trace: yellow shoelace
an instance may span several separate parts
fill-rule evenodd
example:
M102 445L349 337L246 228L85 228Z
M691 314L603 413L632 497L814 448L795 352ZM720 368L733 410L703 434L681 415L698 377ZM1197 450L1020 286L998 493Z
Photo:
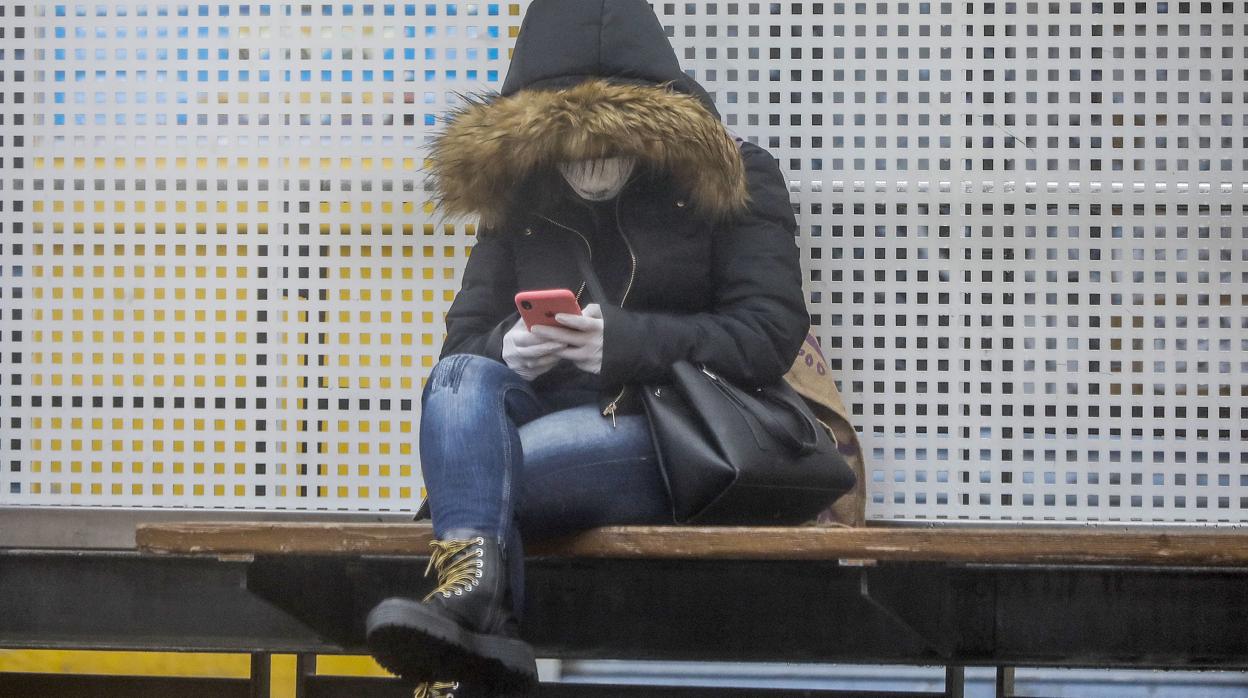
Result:
M431 569L437 569L438 586L426 595L423 600L427 601L438 594L448 597L452 594L460 595L475 586L481 574L483 550L479 547L485 543L482 537L469 540L432 540L429 545L433 550L424 574L428 576ZM478 546L472 553L463 554L467 547Z
M456 690L459 686L458 682L423 682L415 686L413 698L454 698L452 691Z

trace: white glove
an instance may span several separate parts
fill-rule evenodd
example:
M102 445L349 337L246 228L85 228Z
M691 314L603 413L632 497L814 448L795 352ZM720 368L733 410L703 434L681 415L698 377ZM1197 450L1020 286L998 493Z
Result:
M502 358L505 364L524 379L531 381L551 369L561 358L556 352L567 347L563 343L556 341L548 341L536 335L528 330L522 317L516 323L503 337Z
M564 327L542 326L535 326L532 333L544 340L560 343L565 346L554 353L559 357L570 360L581 370L597 375L601 371L603 352L604 322L599 304L589 304L583 310L581 315L558 313L554 319Z

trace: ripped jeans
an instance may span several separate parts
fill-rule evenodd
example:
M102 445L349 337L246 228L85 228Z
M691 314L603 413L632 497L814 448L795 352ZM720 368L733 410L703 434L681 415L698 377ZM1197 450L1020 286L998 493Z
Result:
M604 525L673 523L670 503L644 415L619 415L615 426L597 410L595 392L579 390L541 394L503 363L476 355L458 354L446 356L435 366L423 392L419 443L421 464L436 538L448 531L470 529L496 537L506 559L516 616L520 616L523 600L523 540L534 541Z

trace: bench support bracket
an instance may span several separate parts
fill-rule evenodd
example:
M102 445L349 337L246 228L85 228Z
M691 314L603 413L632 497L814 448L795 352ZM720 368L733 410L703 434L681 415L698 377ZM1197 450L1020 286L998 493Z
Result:
M942 659L947 659L954 655L954 644L949 632L954 625L948 615L953 604L946 593L936 598L915 594L913 588L898 588L894 583L891 587L885 579L872 580L872 568L862 568L859 574L859 593L861 598L887 618L902 632L910 638L934 652ZM926 574L941 574L943 570L929 570ZM930 608L933 602L938 603L938 608ZM949 588L946 582L937 588Z

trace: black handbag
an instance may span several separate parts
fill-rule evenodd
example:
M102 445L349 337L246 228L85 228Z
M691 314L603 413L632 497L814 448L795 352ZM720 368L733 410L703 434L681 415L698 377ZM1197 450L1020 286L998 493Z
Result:
M661 468L671 497L674 519L681 523L712 524L795 524L809 521L855 485L856 477L828 431L818 422L804 401L783 378L770 385L744 390L703 367L681 360L673 363L671 384L646 387L643 398Z
M851 466L839 452L830 431L823 427L802 397L782 378L772 384L751 389L740 388L709 370L679 359L672 366L672 383L644 386L642 397L659 463L671 500L674 520L682 524L758 524L787 525L807 522L855 486L856 478ZM594 299L606 298L584 251L577 247L578 264Z

